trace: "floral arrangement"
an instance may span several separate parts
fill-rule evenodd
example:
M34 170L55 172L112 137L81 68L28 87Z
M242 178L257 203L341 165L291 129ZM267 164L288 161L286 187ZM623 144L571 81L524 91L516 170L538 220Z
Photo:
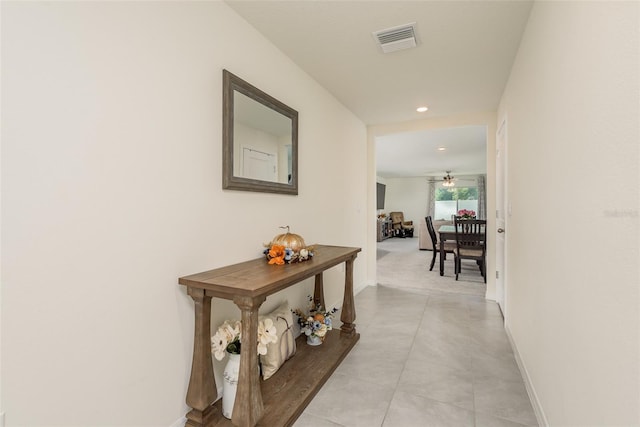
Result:
M212 351L216 359L220 361L224 358L226 352L233 354L240 354L241 348L241 321L232 321L226 320L218 329L216 333L212 336ZM258 334L257 351L259 355L266 355L267 351L267 344L277 342L277 330L271 319L267 318L258 322Z
M313 336L323 339L326 335L327 331L332 330L332 316L339 310L335 307L326 312L320 304L315 304L312 297L308 296L310 304L309 314L305 314L299 308L291 311L297 316L301 331L303 333L308 337Z
M307 248L303 248L296 252L292 249L279 244L274 244L263 251L266 256L269 264L282 265L286 263L293 263L305 261L313 256L313 252Z
M280 229L286 229L285 233L277 235L268 243L264 244L266 249L263 252L267 259L269 264L281 265L302 262L312 258L314 246L307 246L300 235L290 232L290 226L281 226Z
M472 210L462 209L457 212L457 216L464 219L475 219L476 217L476 212Z

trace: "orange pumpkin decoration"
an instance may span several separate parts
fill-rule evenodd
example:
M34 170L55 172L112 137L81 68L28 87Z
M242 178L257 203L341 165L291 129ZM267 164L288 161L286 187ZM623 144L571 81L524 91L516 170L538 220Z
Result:
M276 245L280 245L286 248L292 249L296 253L302 249L306 249L306 245L303 238L300 235L289 232L289 226L279 227L282 228L286 228L287 232L283 234L277 235L271 242L269 246Z
M287 263L296 263L305 261L311 259L313 255L314 246L307 247L303 239L300 235L289 232L289 226L283 226L279 228L287 229L287 233L280 234L273 238L271 242L263 245L267 248L263 252L266 256L270 264L274 264L281 265Z

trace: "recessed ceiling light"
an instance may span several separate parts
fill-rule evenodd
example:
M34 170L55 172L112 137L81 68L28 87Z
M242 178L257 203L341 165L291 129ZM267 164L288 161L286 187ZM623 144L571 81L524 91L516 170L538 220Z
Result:
M447 149L444 147L438 147L438 151L444 151Z
M417 112L426 112L428 109L429 108L425 106L421 106L416 109Z

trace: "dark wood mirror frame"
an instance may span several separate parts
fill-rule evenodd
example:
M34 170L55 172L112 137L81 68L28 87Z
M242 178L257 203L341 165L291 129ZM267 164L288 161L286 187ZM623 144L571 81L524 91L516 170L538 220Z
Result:
M223 69L223 189L298 195L298 112L228 71ZM266 181L247 178L234 174L234 101L236 93L240 93L291 120L291 178L289 183Z

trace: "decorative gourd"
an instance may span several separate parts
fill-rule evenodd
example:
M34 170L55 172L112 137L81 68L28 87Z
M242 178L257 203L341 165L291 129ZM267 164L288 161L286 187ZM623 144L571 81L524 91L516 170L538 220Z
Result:
M275 236L270 243L265 244L266 249L263 251L269 263L279 265L302 262L310 259L313 255L314 246L306 246L304 240L300 235L289 232L289 226L282 226L281 229L287 229L286 233Z
M299 235L294 233L289 233L289 226L283 226L282 229L286 228L287 232L283 234L280 234L274 237L269 245L281 245L292 250L297 253L302 249L306 249L306 245L303 238Z

